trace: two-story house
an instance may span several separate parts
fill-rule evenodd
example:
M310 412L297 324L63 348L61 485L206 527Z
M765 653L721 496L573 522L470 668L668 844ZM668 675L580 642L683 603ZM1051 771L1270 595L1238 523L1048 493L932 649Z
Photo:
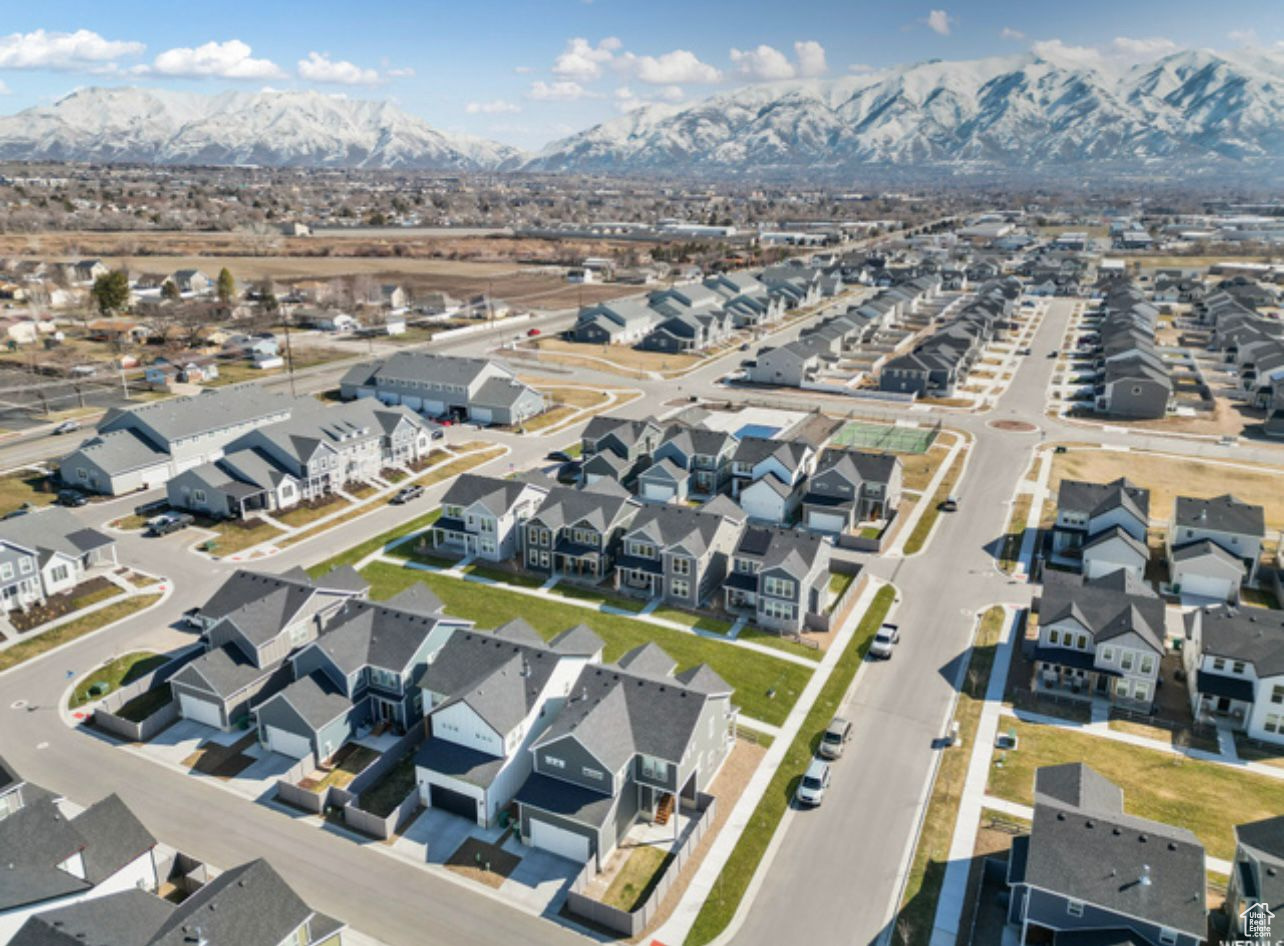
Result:
M1149 557L1146 539L1149 522L1149 490L1136 486L1123 477L1109 483L1098 483L1066 479L1061 482L1058 491L1056 520L1052 532L1051 558L1054 563L1079 566L1087 577L1097 577L1118 569L1125 569L1137 577L1143 577Z
M96 566L114 566L116 562L116 543L112 537L84 525L64 508L51 507L0 520L0 610L9 611L41 605L52 595L69 591L82 581L88 571Z
M655 463L667 460L689 475L687 493L690 498L707 498L723 492L730 482L731 461L739 442L734 434L678 422L667 427L653 453ZM645 490L639 488L639 496L650 499L667 499L672 497L647 495Z
M804 440L775 440L758 437L744 437L738 444L732 458L732 493L750 518L766 523L787 524L792 522L802 502L803 486L815 463L816 450Z
M254 708L260 742L270 750L298 759L312 754L318 762L329 757L366 726L386 725L400 731L419 723L423 715L422 694L415 682L431 658L455 632L472 629L472 622L442 615L440 602L426 588L413 587L386 601L349 600L329 619L318 638L290 658L293 681Z
M327 618L351 598L364 597L369 586L352 568L342 568L314 580L300 569L279 575L237 569L191 617L200 629L206 651L176 672L169 683L181 717L226 731L249 716L251 704L288 683L292 679L285 661L292 652L316 639Z
M651 462L652 454L661 440L662 428L653 419L633 420L598 415L591 418L581 435L581 456L584 482L590 484L600 478L610 478L622 483L628 483Z
M896 455L830 447L821 454L803 497L803 523L809 530L837 536L851 531L861 522L881 519L891 515L900 505L903 476L902 464Z
M612 574L619 537L639 510L639 504L629 496L594 488L577 489L553 486L523 527L525 566L531 570L597 582Z
M1099 697L1148 712L1156 695L1160 663L1165 652L1164 603L1146 583L1123 569L1095 578L1053 570L1046 572L1043 592L1039 600L1039 639L1034 653L1035 673L1039 688L1088 699Z
M1208 499L1177 495L1167 543L1171 585L1180 593L1214 598L1224 601L1238 601L1241 583L1255 583L1265 532L1263 506L1242 502L1229 493Z
M1284 611L1223 606L1193 609L1184 616L1186 637L1182 652L1193 713L1197 720L1222 723L1258 741L1284 746Z
M808 614L820 614L827 604L832 544L828 539L812 533L782 528L748 525L743 530L732 553L732 562L723 584L725 606L728 611L746 615L758 626L785 634L798 634L804 628Z
M1019 944L1070 942L1128 943L1137 946L1204 946L1208 928L1204 848L1190 831L1126 813L1121 789L1084 764L1067 764L1040 768L1035 776L1033 817L1029 834L1015 838L1008 862L1008 922L1019 930Z
M616 665L588 664L581 670L553 723L532 745L533 770L516 794L521 839L526 843L582 864L592 859L600 866L639 820L665 826L672 817L675 837L680 834L681 803L706 792L733 744L737 710L731 703L732 688L703 663L676 674L676 665L657 645L645 644L623 656Z
M717 592L725 578L728 563L743 524L743 519L681 506L645 506L633 519L624 533L615 563L615 582L618 589L625 592L659 598L678 607L699 608Z
M1270 914L1284 914L1284 814L1235 826L1236 847L1224 902L1224 908L1231 936L1252 939L1251 931L1245 929L1241 918L1264 905Z
M442 497L440 516L425 536L431 538L432 547L464 556L474 556L493 562L506 561L521 552L520 538L523 526L547 496L547 490L530 482L465 473L455 479Z
M416 779L422 804L457 814L483 826L493 825L531 772L531 747L556 717L585 664L600 663L604 643L584 625L574 627L545 642L528 624L517 618L490 633L456 632L436 653L415 682L422 693L429 734L415 756Z

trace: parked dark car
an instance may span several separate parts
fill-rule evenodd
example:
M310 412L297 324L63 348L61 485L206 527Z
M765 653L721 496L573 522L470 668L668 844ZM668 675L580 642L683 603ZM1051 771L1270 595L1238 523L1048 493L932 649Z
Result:
M391 501L393 504L403 504L418 498L423 495L424 489L423 485L413 484L403 488L395 494Z
M88 504L89 500L88 496L82 492L72 489L65 489L58 492L57 501L60 505L68 507L79 507Z
M194 517L189 514L169 512L156 516L147 523L148 533L154 536L164 536L186 528L194 523Z
M957 511L959 503L959 498L954 495L950 495L939 504L939 510L946 512L953 512Z
M565 451L559 450L549 452L546 456L546 460L562 463L574 462L574 458L570 454Z
M559 469L556 477L559 483L566 484L573 484L579 481L581 470L581 463L572 461L563 464Z

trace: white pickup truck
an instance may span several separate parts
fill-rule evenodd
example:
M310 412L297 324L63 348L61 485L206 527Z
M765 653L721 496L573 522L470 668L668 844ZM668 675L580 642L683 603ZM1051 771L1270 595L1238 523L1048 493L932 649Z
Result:
M872 657L883 659L891 659L895 645L900 641L899 625L890 623L883 623L879 629L870 646L869 652Z

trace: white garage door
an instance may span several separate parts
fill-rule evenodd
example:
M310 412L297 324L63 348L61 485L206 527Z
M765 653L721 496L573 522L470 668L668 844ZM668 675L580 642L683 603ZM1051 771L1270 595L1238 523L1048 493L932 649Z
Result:
M311 753L311 745L307 738L283 730L277 727L266 726L267 747L272 751L296 759L303 758Z
M530 842L534 846L579 863L584 863L589 858L589 841L587 837L545 822L533 818L530 823Z
M643 485L643 497L649 500L658 501L669 501L674 495L672 488L662 484L648 483Z
M845 518L841 515L830 513L821 513L812 511L809 516L809 526L814 530L838 533L845 528Z
M180 697L180 711L183 718L221 729L222 725L220 710L214 703L183 693Z
M1230 594L1230 584L1226 580L1212 576L1189 574L1180 575L1180 590L1182 594L1202 596L1226 601Z
M470 418L473 422L481 424L490 424L493 420L493 412L491 408L486 408L474 406L470 411Z

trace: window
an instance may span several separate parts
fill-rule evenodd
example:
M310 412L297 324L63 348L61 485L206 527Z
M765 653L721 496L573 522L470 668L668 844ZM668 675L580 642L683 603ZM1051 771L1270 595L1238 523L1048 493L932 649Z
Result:
M1049 631L1049 642L1051 645L1055 645L1059 644L1060 632L1054 628Z
M1088 639L1086 635L1076 635L1075 648L1082 651L1087 649L1088 643Z
M1213 660L1213 670L1218 671L1224 671L1227 662L1222 658L1218 657Z
M33 563L31 558L23 558L19 560L19 572L22 574L28 574L32 572L33 568Z
M689 559L685 558L674 558L672 561L672 568L673 574L685 576L691 574L691 563Z
M1280 704L1284 703L1284 685L1275 685L1272 690L1270 701L1274 704Z
M1068 900L1066 905L1067 913L1072 916L1078 917L1082 917L1084 913L1084 902L1076 900Z
M643 755L641 758L641 770L643 777L654 780L661 781L666 780L668 773L668 763L662 760Z
M1263 727L1266 732L1274 734L1279 734L1284 731L1284 717L1279 714L1268 714L1265 718Z
M784 620L791 620L794 614L793 607L786 602L769 599L761 599L761 611L765 616Z
M1232 672L1236 674L1243 674L1245 671L1245 661L1235 661L1232 665Z
M1147 701L1150 697L1150 693L1149 684L1139 681L1133 685L1133 699L1140 701Z
M1114 649L1111 647L1102 647L1100 654L1103 662L1113 662L1114 658Z
M1148 654L1142 657L1140 665L1140 671L1142 674L1149 675L1154 671L1154 658Z
M1133 670L1134 660L1134 656L1132 652L1128 651L1123 651L1121 655L1121 666L1123 670L1128 671Z
M52 582L58 582L65 581L68 577L68 569L66 565L59 565L50 571L50 578Z
M9 579L13 577L14 573L14 568L12 562L5 562L0 565L0 578L5 579Z
M791 580L772 577L767 577L764 583L764 593L775 597L794 598L795 583Z
M560 769L565 769L566 765L565 760L549 755L545 755L545 764L551 768Z
M193 501L197 503L205 503L206 499L206 494L204 490L198 489L193 490Z
M1177 931L1166 928L1161 928L1159 935L1159 942L1165 946L1174 946L1177 942Z
M670 585L672 594L677 597L685 598L689 596L690 592L689 582L682 580L673 580Z
M597 769L587 766L583 766L581 772L584 777L600 781L606 777L603 772Z

